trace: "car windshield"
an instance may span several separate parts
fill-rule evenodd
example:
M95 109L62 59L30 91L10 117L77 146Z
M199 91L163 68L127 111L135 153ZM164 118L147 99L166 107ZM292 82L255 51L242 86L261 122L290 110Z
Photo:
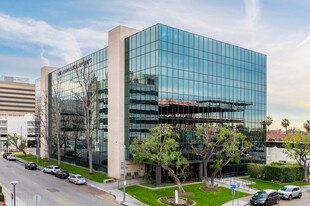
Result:
M253 196L256 198L267 198L267 193L265 192L258 192Z
M280 189L281 191L292 192L292 188L284 187Z
M59 169L59 167L55 167L55 169Z
M81 179L85 177L82 176L77 176L77 178Z

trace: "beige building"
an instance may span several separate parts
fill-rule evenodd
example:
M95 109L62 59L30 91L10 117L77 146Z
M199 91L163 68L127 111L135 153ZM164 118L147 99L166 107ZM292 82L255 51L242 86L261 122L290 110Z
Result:
M0 113L8 113L21 114L25 114L29 113L34 114L35 110L35 85L33 84L28 83L27 79L23 79L12 77L2 76L0 79Z

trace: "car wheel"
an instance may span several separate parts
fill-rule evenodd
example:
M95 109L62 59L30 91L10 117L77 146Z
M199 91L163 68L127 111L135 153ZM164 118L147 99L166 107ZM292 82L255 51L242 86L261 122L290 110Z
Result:
M277 199L276 202L276 204L279 204L279 199Z
M291 200L292 200L292 195L290 195L288 199Z
M77 182L75 180L74 184L77 185Z
M47 173L45 172L47 171L43 170L44 173Z
M299 192L298 198L300 199L302 196L301 192L300 194Z

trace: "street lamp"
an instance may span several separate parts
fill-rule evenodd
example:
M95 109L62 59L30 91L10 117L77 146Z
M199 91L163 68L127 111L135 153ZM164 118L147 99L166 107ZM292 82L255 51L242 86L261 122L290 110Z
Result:
M123 179L124 183L122 184L124 184L123 191L123 202L125 202L125 198L126 184L126 175L125 177L126 173L126 145L122 144L121 144L117 141L115 141L115 144L118 144L124 147L124 155L123 170L124 170Z
M16 185L18 184L18 181L12 181L10 182L13 186L13 190L14 202L14 206L16 206L16 199L15 186Z

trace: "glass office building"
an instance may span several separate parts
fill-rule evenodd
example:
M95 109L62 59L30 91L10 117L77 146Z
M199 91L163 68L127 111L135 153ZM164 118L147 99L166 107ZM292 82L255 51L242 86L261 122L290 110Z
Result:
M197 125L205 123L216 123L236 127L243 131L254 144L250 159L244 160L238 164L231 164L225 167L222 172L225 175L237 175L246 173L246 162L258 162L265 163L266 159L265 145L266 133L265 121L266 111L266 55L226 43L174 28L160 24L155 25L142 31L133 31L119 40L120 44L115 45L112 40L108 47L98 51L49 74L50 111L52 111L52 87L60 83L62 90L62 108L61 131L63 140L62 154L69 161L86 162L85 137L81 128L81 117L84 112L76 95L81 92L77 82L76 71L84 67L86 61L88 70L96 73L96 83L93 89L96 93L96 101L92 110L95 114L93 117L92 134L94 162L98 168L104 171L120 170L120 165L113 169L109 169L114 160L110 162L110 158L115 158L121 150L116 150L112 144L118 138L123 138L123 144L128 148L133 138L142 137L150 134L148 130L160 124L169 124L174 126L181 135L180 142L181 148L191 164L190 169L196 172L196 165L201 162L199 158L190 153L190 142L195 138L194 131ZM117 112L111 107L119 103L123 114L123 119L117 121L109 119ZM123 79L115 81L111 72L121 71ZM109 128L115 126L124 130L123 135L116 134ZM118 85L117 81L123 83L123 93L115 89ZM50 114L50 134L53 135L53 118ZM114 58L119 58L121 63L115 66ZM129 162L131 158L127 150L126 158ZM116 38L114 34L109 32L109 38ZM118 48L119 54L114 53L115 46ZM116 101L118 96L121 101ZM117 160L121 161L121 156Z

